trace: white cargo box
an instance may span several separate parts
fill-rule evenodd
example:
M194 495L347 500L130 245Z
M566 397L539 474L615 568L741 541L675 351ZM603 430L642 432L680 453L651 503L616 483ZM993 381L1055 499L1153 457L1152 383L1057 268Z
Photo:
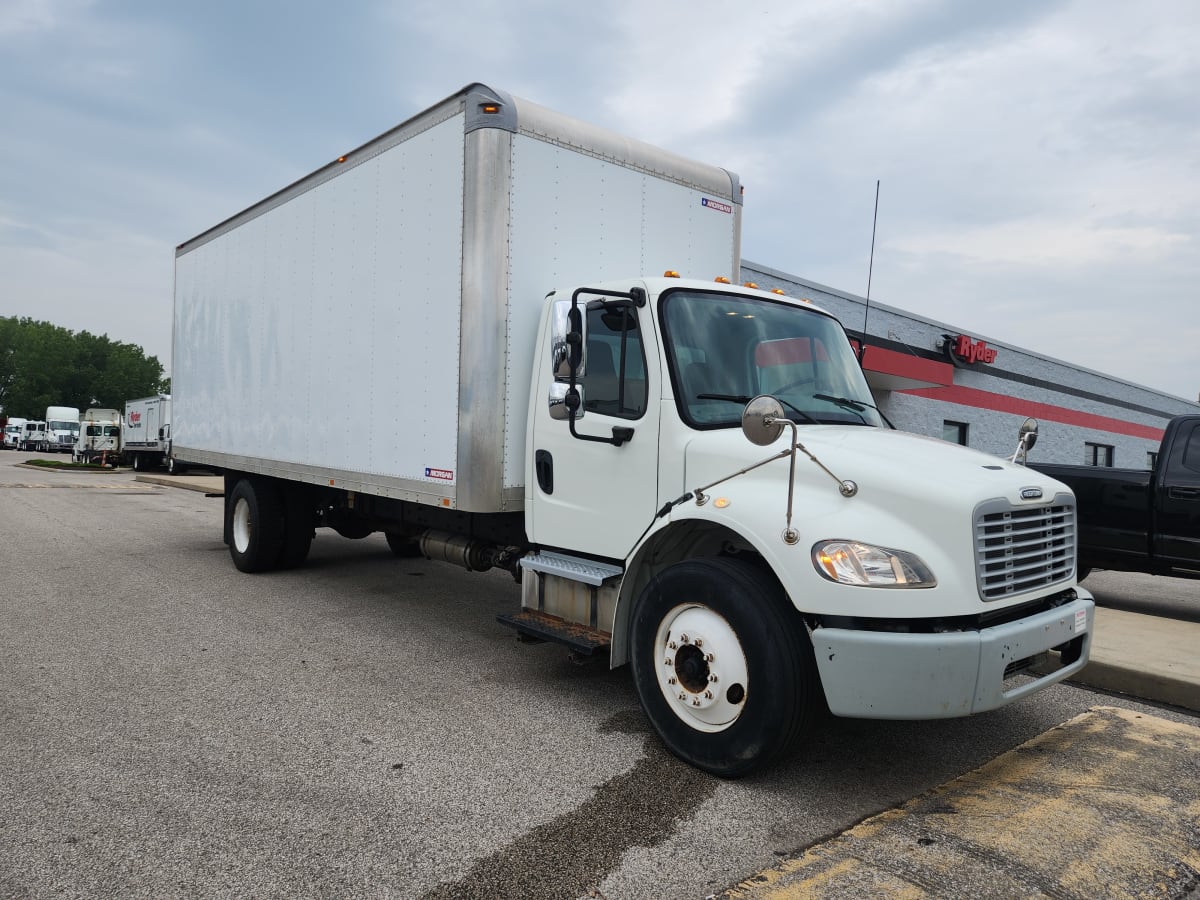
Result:
M124 445L127 449L165 452L170 436L171 410L171 397L166 394L126 401L124 419Z
M740 262L741 191L736 176L720 168L702 165L476 84L177 248L172 386L174 453L178 460L242 470L475 512L519 511L523 500L525 433L535 338L545 296L551 290L675 269L694 277L736 276Z

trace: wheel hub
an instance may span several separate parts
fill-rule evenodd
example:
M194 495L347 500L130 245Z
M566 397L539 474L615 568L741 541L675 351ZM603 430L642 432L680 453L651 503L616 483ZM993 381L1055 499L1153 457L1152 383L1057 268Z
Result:
M720 731L734 722L742 711L746 695L747 671L746 658L735 631L723 617L707 607L692 605L678 606L666 616L660 626L656 643L659 661L656 669L660 687L672 710L691 727L706 731Z

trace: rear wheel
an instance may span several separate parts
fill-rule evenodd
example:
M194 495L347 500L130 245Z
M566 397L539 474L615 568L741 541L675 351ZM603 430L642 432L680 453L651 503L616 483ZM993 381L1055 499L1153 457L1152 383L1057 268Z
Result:
M271 570L277 566L284 541L284 517L282 501L278 488L270 481L246 478L237 482L231 494L227 511L229 518L230 552L235 566L241 571L251 573Z
M283 506L284 516L282 545L278 562L278 568L293 568L302 565L306 559L315 535L316 513L314 504L309 502L311 494L304 487L293 485L283 491Z
M686 561L672 566L653 579L636 602L631 621L630 643L634 681L643 707L669 751L690 764L722 777L740 777L776 760L792 750L820 705L820 686L811 643L804 624L773 577L761 568L739 560L715 558Z
M139 453L134 453L132 460L132 467L134 470L139 472L143 470L144 466L142 459L142 455Z

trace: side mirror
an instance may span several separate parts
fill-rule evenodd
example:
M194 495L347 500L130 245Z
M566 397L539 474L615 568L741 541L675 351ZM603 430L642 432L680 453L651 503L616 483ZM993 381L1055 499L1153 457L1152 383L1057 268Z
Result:
M757 446L766 446L775 442L784 430L784 410L782 404L774 397L767 395L761 395L752 399L743 410L742 419L742 431L748 440Z
M1032 448L1036 443L1038 435L1038 421L1030 417L1025 420L1019 431L1019 436L1024 450L1027 451Z
M569 380L574 367L574 373L577 377L585 374L586 360L585 354L586 340L586 325L582 309L577 306L572 310L571 300L558 300L553 303L551 331L551 367L553 375L556 379Z

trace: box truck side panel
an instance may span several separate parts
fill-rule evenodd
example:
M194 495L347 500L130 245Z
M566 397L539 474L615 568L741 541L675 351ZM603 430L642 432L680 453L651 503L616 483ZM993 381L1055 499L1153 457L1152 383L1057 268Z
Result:
M174 435L178 456L204 462L206 452L221 454L224 465L248 459L279 474L301 471L313 479L349 478L378 493L423 491L452 496L453 487L426 475L426 469L456 470L460 266L463 118L457 115L423 131L181 253L177 259L176 396Z

